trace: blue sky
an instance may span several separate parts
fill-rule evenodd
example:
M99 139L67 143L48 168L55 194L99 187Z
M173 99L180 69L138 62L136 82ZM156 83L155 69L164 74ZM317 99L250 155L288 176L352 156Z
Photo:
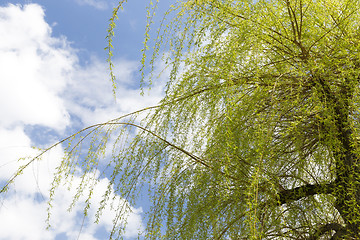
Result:
M22 162L16 161L21 157L39 153L32 146L47 146L83 127L108 120L150 105L155 105L163 96L163 91L166 75L154 83L150 92L146 92L145 97L141 96L138 87L142 41L145 27L147 0L130 0L121 13L116 32L114 64L118 82L117 99L113 98L104 48L106 44L107 25L112 11L112 1L98 0L19 0L19 1L0 1L0 182L6 181ZM18 239L29 240L52 239L77 239L80 228L80 223L83 204L81 200L71 213L66 211L74 193L74 189L69 190L61 186L55 199L51 219L53 227L45 231L46 203L49 188L55 168L59 163L64 150L60 145L45 156L44 160L31 166L16 180L12 191L0 197L0 239ZM106 239L107 233L111 226L114 214L110 209L106 209L103 217L98 225L93 224L91 214L95 214L95 209L90 212L89 221L83 228L79 239ZM125 239L136 239L138 229L144 229L144 223L141 219L146 202L140 202L138 206L131 206L133 212L129 214L128 225L125 235ZM108 182L108 178L103 178L95 190L93 205L96 209L96 200L100 200ZM160 70L164 65L158 61L155 66ZM113 196L121 201L120 196ZM74 178L75 183L81 179ZM38 197L42 195L44 199Z

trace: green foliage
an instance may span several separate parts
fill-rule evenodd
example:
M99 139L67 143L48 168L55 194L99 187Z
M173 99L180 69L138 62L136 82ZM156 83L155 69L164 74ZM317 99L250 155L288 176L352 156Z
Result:
M64 179L70 179L79 164L84 171L82 184L96 184L96 180L87 174L100 167L99 159L105 158L109 163L102 171L110 174L110 183L97 216L106 204L112 204L111 193L119 194L133 204L142 188L147 188L153 204L149 214L145 239L360 239L359 95L360 35L360 2L355 0L276 0L175 1L166 13L157 32L151 59L147 62L146 57L156 3L149 7L149 24L146 28L142 63L144 72L147 63L152 70L156 59L164 52L163 59L172 69L164 98L159 105L86 129L75 135L67 150L68 154L55 177L53 189ZM115 8L109 29L109 59L111 71L111 39L119 7ZM82 142L91 137L86 159L78 158ZM119 219L115 219L111 238L117 238L121 233ZM141 121L137 119L140 112L148 112L147 117ZM82 194L83 186L79 186L75 200ZM111 149L111 158L104 154L105 148Z

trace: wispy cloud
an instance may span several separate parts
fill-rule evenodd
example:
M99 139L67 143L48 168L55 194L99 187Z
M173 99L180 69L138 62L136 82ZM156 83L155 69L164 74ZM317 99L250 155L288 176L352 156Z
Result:
M109 6L108 2L104 0L76 0L76 2L80 5L87 5L91 6L100 10L104 10L108 8Z

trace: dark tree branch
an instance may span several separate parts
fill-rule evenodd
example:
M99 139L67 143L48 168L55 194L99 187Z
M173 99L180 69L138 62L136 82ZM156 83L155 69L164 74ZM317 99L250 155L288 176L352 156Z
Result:
M334 230L337 232L329 239L332 240L343 240L346 235L347 233L348 235L348 232L346 228L342 227L342 228L338 230ZM357 238L349 238L352 239L359 239Z
M318 229L317 229L315 233L308 238L306 239L309 240L316 240L320 238L323 235L328 232L333 230L336 231L335 235L330 239L339 239L337 238L338 237L334 238L337 232L342 232L343 229L344 231L344 227L338 223L331 223L323 225Z
M278 195L278 203L276 204L280 205L294 201L298 200L305 197L312 196L318 194L331 194L333 191L335 185L333 183L329 183L327 184L318 184L312 185L314 184L309 184L298 187L291 189L280 191Z

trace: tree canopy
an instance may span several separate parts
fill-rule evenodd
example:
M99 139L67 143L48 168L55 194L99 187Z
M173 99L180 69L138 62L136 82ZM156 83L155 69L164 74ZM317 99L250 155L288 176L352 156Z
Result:
M157 2L149 7L149 24L145 33L143 66L152 69L156 59L162 58L171 69L164 99L158 105L82 130L68 139L67 155L54 178L51 196L61 180L70 180L79 164L83 170L83 180L74 199L81 195L84 184L96 185L96 178L88 175L96 168L111 179L98 213L100 218L103 206L112 203L111 194L116 192L133 204L141 190L149 189L149 197L152 201L145 234L145 239L360 239L360 164L359 130L360 5L358 0L216 0L174 1L164 16L153 42L149 36ZM109 60L111 69L111 41L120 4L114 10L109 29ZM121 237L121 214L115 219L111 238ZM98 164L101 158L107 159L109 165ZM83 157L82 149L87 149L87 154ZM111 157L104 153L109 148ZM150 43L151 51L145 50Z

